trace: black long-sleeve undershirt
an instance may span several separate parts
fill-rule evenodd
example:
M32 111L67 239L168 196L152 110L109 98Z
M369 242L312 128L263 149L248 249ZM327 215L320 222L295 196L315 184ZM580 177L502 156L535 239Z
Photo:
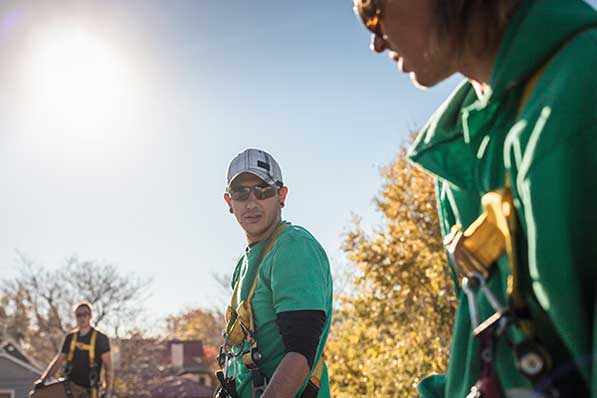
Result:
M281 336L287 352L296 352L301 354L306 358L310 368L312 368L320 338L326 322L327 318L324 311L316 310L300 310L296 311L288 311L278 313L276 323L280 331Z

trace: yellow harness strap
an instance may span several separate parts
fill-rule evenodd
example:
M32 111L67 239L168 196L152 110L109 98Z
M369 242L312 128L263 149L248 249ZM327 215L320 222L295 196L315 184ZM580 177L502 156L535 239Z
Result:
M468 277L477 274L487 280L494 264L502 254L506 253L509 259L510 273L507 282L507 290L510 301L514 309L524 309L526 305L525 300L520 290L516 240L518 225L513 200L511 179L508 171L506 171L504 188L486 193L481 200L484 211L464 232L460 225L453 225L451 233L446 236L444 243L457 273L462 277ZM539 68L532 75L525 84L517 110L517 119L521 115L531 96L549 60ZM521 331L527 336L532 336L534 332L534 325L528 319L520 318L517 323Z
M260 259L260 264L264 258L268 255L278 238L284 231L287 227L289 225L285 223L281 223L272 234L268 239L268 241L261 254ZM258 281L258 273L257 271L251 288L248 294L246 301L250 303L255 293ZM238 286L240 281L240 277L236 285ZM238 293L240 296L240 291Z
M95 346L96 342L97 330L92 328L92 332L89 344L85 344L77 341L79 330L75 330L71 335L72 336L67 357L67 361L70 365L72 363L74 356L75 349L82 351L88 351L89 363L90 369L92 369L96 366L95 361ZM98 394L97 388L91 388L91 398L96 398Z
M529 99L545 69L548 63L549 62L545 62L540 68L536 70L526 83L518 107L517 116L520 116Z
M226 342L226 346L239 346L246 340L253 345L254 341L253 337L255 330L251 302L257 286L259 269L257 269L252 286L246 299L239 302L240 296L240 276L236 282L232 296L231 302L226 311L226 326L225 330ZM259 261L259 267L263 260L271 250L277 239L283 232L287 228L288 224L281 222L268 239L266 245L261 253Z
M513 182L507 169L505 173L504 189L486 193L481 200L484 211L464 232L459 225L455 225L446 237L445 242L451 260L458 274L464 277L462 285L469 302L472 324L478 323L478 306L475 320L474 312L476 299L473 292L467 282L471 276L478 278L482 288L498 258L505 253L508 255L510 273L507 280L508 308L492 304L496 312L472 331L475 336L479 336L489 327L500 321L504 311L514 315L506 324L513 320L517 328L522 332L524 339L512 347L516 362L516 366L533 385L545 382L547 372L553 370L554 360L544 346L545 341L541 341L537 332L541 331L541 315L532 320L529 310L529 303L521 290L520 281L521 270L517 255L517 246L520 237L519 226L513 200ZM516 120L520 119L547 66L553 58L553 54L531 75L522 88L516 116ZM490 301L490 294L485 291L485 297ZM549 387L545 384L541 389Z
M237 280L232 295L231 302L226 311L226 320L227 322L225 332L226 341L225 346L227 348L233 345L239 345L246 341L256 348L256 342L254 338L255 328L251 303L257 287L259 270L257 270L250 290L246 299L239 302L240 298L240 276ZM278 238L289 225L285 223L281 223L272 234L269 238L261 254L259 262L259 267L263 260L269 253ZM313 384L317 390L320 388L323 374L325 361L322 355L317 362L309 379L309 383ZM243 361L249 368L258 366L253 359L250 351L243 355Z
M484 195L481 200L484 212L463 231L461 225L455 225L447 236L444 242L453 260L457 272L462 276L477 273L487 278L494 263L505 251L509 257L512 276L508 282L508 291L515 301L519 301L516 260L515 238L517 224L513 203L509 173L506 172L504 189L489 192ZM525 85L518 108L517 115L521 114L537 84L547 64L547 62L534 72Z
M73 359L75 349L77 345L77 340L78 330L75 330L71 335L71 341L68 354L67 355L67 362L71 363Z
M324 365L325 362L322 354L316 364L312 374L309 380L319 389L321 386L321 380L323 375Z
M67 362L72 362L74 355L75 349L82 351L89 351L89 363L90 367L95 367L95 347L97 332L98 331L92 328L92 332L89 344L85 344L77 341L77 338L79 330L73 332L70 344L69 351L67 355Z
M89 347L88 345L89 357L89 361L90 367L94 367L95 365L95 347L97 332L94 328L91 337Z

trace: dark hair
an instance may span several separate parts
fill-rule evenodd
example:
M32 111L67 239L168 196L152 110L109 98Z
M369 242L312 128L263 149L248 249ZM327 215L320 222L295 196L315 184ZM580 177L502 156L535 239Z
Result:
M447 45L460 56L464 53L475 55L484 55L497 50L508 22L521 0L433 0L433 16L434 36L437 43L444 43L447 39Z
M76 313L77 310L82 307L87 307L89 310L91 314L92 312L92 306L89 302L85 301L81 301L74 306L74 312Z

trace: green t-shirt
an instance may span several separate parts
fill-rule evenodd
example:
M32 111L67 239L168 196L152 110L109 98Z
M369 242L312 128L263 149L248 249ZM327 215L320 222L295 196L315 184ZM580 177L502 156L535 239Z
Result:
M273 245L270 251L259 266L258 261L267 242L263 241L252 247L246 255L241 256L235 268L232 286L240 278L241 283L240 300L246 299L253 283L255 272L259 272L258 282L252 302L253 315L255 323L257 346L263 358L260 362L260 368L269 380L285 355L285 347L276 324L277 314L281 312L304 310L320 310L325 312L327 319L321 336L314 363L319 360L326 342L331 321L333 293L332 280L327 255L315 238L304 228L289 224ZM239 356L237 360L238 370L236 381L237 390L241 398L251 397L251 375ZM321 387L318 397L326 398L330 396L327 368L324 368Z

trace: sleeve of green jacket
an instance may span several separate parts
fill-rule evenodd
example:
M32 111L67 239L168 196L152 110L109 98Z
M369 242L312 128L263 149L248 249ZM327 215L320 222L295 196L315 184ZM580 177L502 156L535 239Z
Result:
M592 397L597 398L597 375L591 362L595 349L597 249L597 85L593 75L597 62L595 52L588 54L584 49L595 45L595 34L589 34L567 47L548 65L523 114L522 123L528 123L520 137L514 137L510 157L517 171L514 182L520 198L521 215L528 242L528 266L533 290L540 304L553 321L554 326L592 390ZM566 364L555 364L563 368Z
M436 374L425 377L418 385L417 388L421 398L443 398L445 394L446 375L442 374Z
M553 147L548 153L530 163L529 170L518 179L518 187L524 211L524 220L527 229L529 274L531 278L533 290L540 304L549 315L555 327L580 369L584 371L586 379L590 379L590 364L594 343L591 333L594 324L595 292L595 241L597 193L592 185L596 177L593 173L597 170L595 161L589 161L588 148L597 149L593 127L593 134L578 132L579 136L561 142ZM543 112L543 116L548 120L550 112ZM544 129L557 128L546 123Z

